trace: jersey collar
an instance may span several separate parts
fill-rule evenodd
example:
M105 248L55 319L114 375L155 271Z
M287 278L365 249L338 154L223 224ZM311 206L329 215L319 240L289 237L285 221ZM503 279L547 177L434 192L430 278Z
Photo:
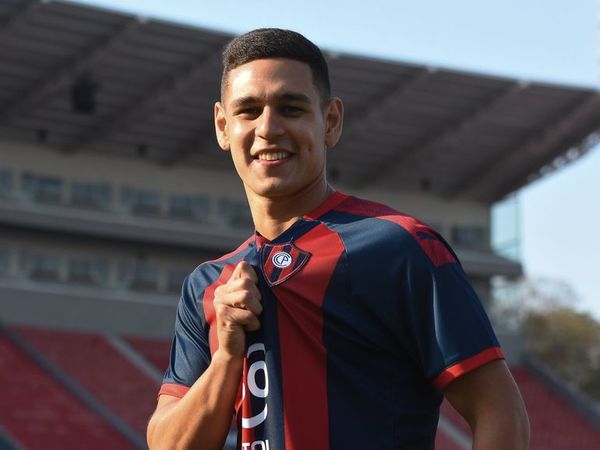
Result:
M271 241L265 238L257 231L254 232L256 248L261 248L265 244L291 242L296 234L303 234L299 228L303 228L303 223L306 224L306 221L314 221L338 205L349 196L338 191L334 191L323 203L311 211L305 214L280 235Z

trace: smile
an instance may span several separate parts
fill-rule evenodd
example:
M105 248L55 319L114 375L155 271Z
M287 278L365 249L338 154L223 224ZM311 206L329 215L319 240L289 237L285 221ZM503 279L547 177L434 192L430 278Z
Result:
M286 159L292 156L291 154L286 152L279 151L277 152L262 152L258 155L258 159L260 160L273 161Z

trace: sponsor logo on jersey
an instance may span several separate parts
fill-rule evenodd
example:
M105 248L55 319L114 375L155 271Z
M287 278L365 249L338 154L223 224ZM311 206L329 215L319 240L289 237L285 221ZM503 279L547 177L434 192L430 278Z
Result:
M264 431L256 428L261 427L266 420L268 415L267 398L269 394L269 380L266 359L265 361L266 351L265 345L261 342L257 342L250 345L247 350L245 364L242 387L241 442L241 450L271 450L269 440L265 440L257 439L257 434L261 435Z

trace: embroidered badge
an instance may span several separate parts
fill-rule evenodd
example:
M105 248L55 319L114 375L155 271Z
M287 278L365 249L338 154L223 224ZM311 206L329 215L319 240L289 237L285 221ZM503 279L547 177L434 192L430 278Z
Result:
M283 252L277 252L277 253L273 255L272 260L273 264L278 268L283 269L288 267L292 264L293 260L292 256L289 253L281 251Z
M300 271L309 259L311 255L310 253L302 250L292 243L277 245L265 244L262 249L262 267L265 278L270 286L274 286L282 283L289 279Z

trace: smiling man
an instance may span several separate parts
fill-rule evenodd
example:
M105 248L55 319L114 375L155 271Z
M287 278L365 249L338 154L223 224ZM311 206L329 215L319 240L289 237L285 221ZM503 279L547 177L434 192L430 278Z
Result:
M179 304L171 358L160 392L157 408L148 426L150 449L221 449L235 411L239 450L433 449L441 399L445 395L469 423L473 432L473 449L528 449L529 428L523 403L485 313L453 252L436 232L415 219L383 205L335 192L326 179L326 152L338 143L343 125L343 101L331 97L327 65L318 47L296 32L276 29L259 29L236 38L224 50L221 101L215 105L215 124L218 142L231 156L246 192L257 232L236 250L215 261L203 263L185 279Z

